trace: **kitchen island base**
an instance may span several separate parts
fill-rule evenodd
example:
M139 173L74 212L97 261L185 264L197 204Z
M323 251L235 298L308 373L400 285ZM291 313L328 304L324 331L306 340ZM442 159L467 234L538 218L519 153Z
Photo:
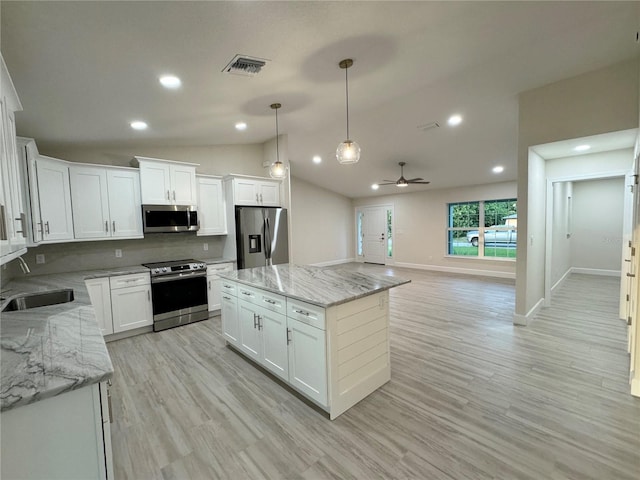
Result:
M383 291L326 308L231 281L225 280L223 284L222 328L225 339L233 349L263 367L326 412L334 419L390 380L390 371L388 290Z

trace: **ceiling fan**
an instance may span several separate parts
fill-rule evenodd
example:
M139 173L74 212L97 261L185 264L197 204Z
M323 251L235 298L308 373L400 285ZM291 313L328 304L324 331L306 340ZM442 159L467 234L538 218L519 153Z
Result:
M398 187L406 187L410 184L425 184L425 185L430 183L429 181L425 181L421 178L405 179L403 173L403 168L406 164L406 162L399 162L399 166L401 167L401 175L399 179L395 181L393 180L382 180L388 183L380 183L377 185L395 185Z

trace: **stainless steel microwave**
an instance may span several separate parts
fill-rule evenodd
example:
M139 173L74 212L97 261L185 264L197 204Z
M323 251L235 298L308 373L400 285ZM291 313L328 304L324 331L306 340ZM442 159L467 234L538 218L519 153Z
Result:
M197 207L190 205L142 205L143 225L143 229L144 233L154 233L177 232L197 231L199 228L197 213Z

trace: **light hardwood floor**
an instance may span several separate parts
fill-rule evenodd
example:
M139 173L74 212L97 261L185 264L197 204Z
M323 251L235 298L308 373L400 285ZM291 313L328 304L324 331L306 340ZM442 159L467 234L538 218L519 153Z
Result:
M220 317L159 333L143 335L108 344L114 365L112 440L116 479L230 479L279 478L302 479L567 479L640 479L640 400L629 395L625 324L617 319L618 279L573 274L554 298L554 306L544 310L529 327L513 327L514 281L371 266L351 266L381 272L389 271L411 279L413 283L390 290L392 381L332 422L224 345L220 332Z

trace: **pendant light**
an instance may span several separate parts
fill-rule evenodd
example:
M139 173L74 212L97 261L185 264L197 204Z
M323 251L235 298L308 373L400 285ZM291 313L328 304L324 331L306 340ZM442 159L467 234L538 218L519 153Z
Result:
M349 138L349 110L348 87L348 70L353 64L353 59L344 59L339 63L339 67L345 70L346 98L346 121L347 139L339 144L336 153L336 158L340 164L353 164L359 162L361 149L357 142L354 141Z
M275 109L276 127L276 161L271 164L269 171L271 178L278 179L282 179L286 177L287 172L286 168L279 158L279 138L278 121L278 117L277 110L283 106L279 103L275 103L270 105L271 109Z

